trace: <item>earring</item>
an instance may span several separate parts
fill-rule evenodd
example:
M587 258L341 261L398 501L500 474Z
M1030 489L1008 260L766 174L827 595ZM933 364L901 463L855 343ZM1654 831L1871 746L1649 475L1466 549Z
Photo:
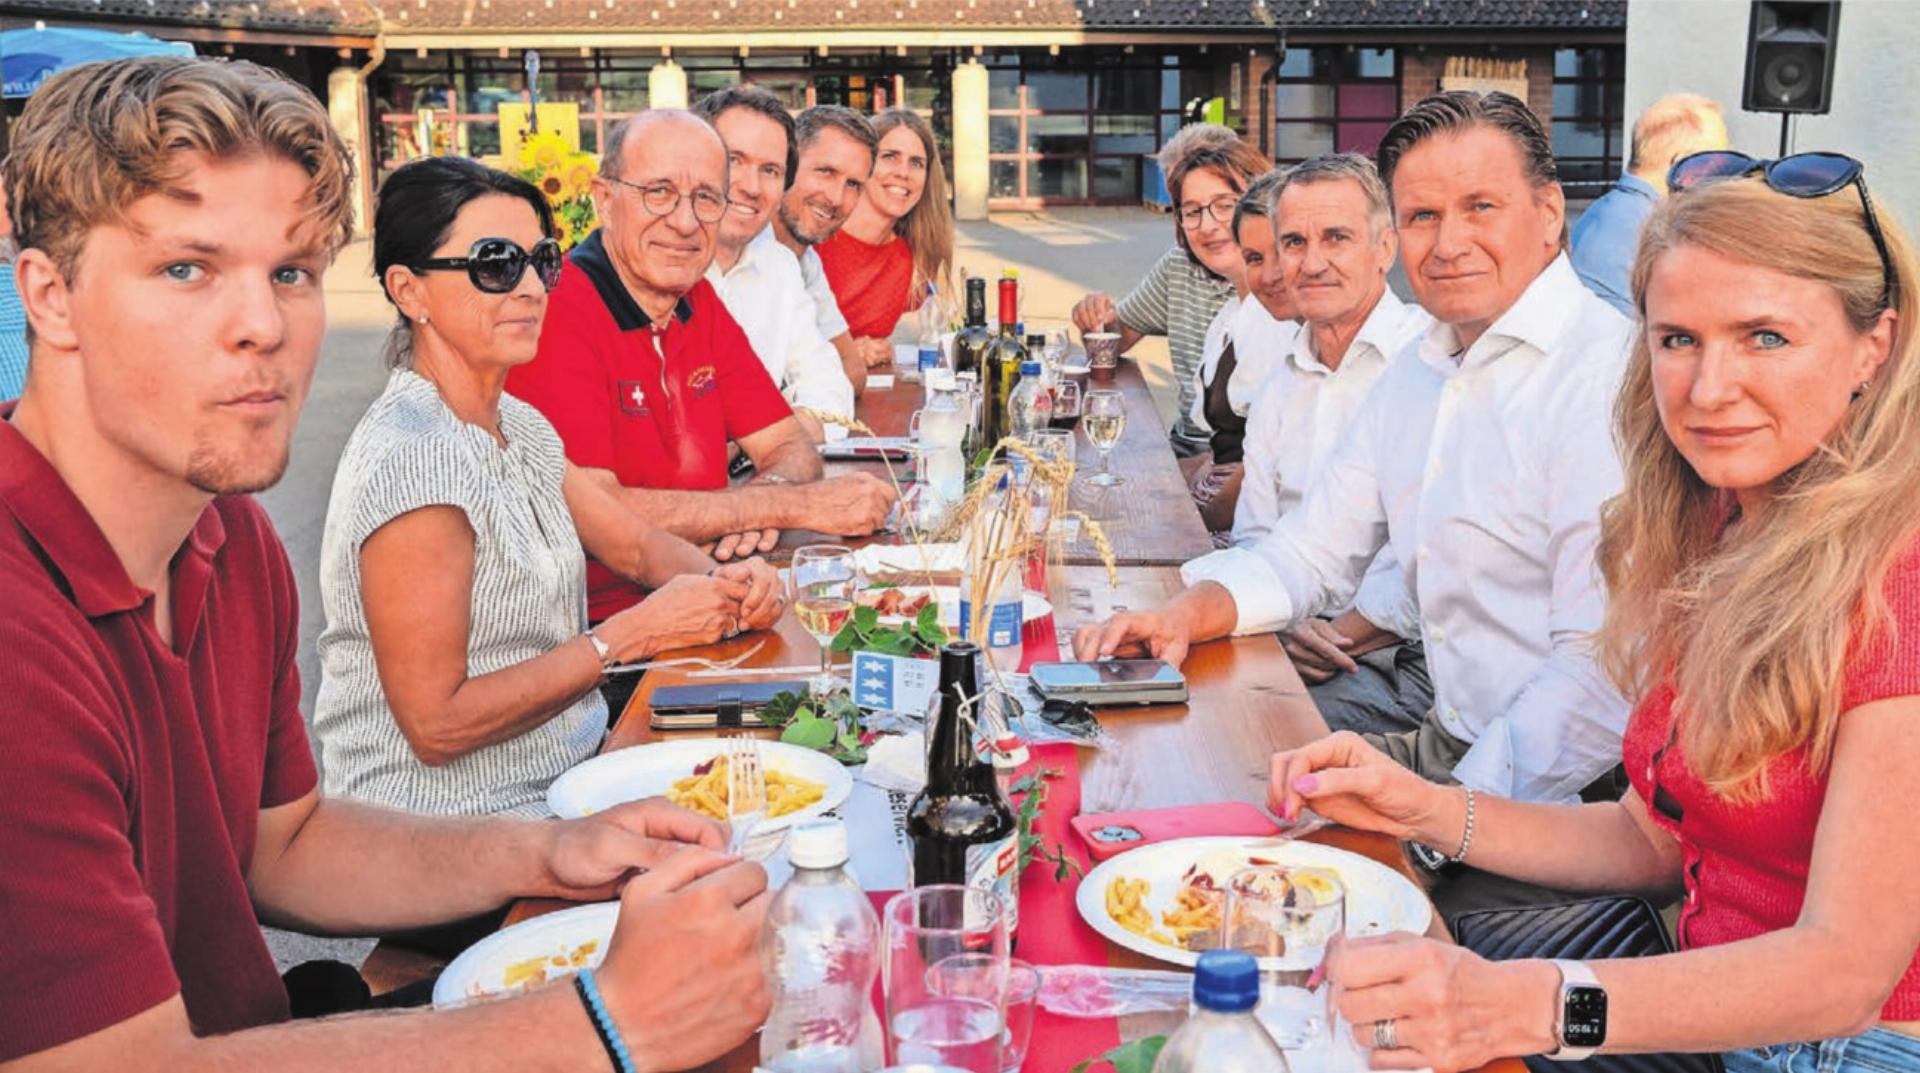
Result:
M423 313L417 318L418 322L423 325L427 324L429 319L427 315Z
M1863 380L1856 389L1852 393L1851 398L1856 401L1866 393L1870 386L1871 381Z

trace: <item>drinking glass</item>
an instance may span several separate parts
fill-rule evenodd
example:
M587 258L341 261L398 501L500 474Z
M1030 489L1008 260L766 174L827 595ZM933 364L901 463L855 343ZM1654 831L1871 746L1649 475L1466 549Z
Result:
M855 603L857 570L852 549L838 545L809 545L796 550L789 571L792 605L798 620L820 645L820 674L809 681L810 692L817 699L827 697L843 684L831 671L831 641L850 618Z
M1086 392L1082 428L1090 444L1101 453L1101 472L1086 479L1086 483L1099 487L1112 487L1125 483L1124 479L1110 471L1110 453L1123 435L1126 423L1126 409L1123 395L1119 391L1102 389Z
M1071 430L1078 422L1082 415L1082 393L1078 381L1063 377L1055 387L1053 415L1050 424L1052 428Z
M1331 1047L1334 1013L1333 988L1328 978L1329 961L1337 956L1345 936L1345 888L1337 872L1322 868L1261 865L1237 871L1226 884L1221 947L1246 951L1261 959L1263 993L1259 1017L1282 1048L1305 1049Z
M1029 443L1038 455L1045 459L1062 462L1072 466L1075 461L1075 442L1072 432L1068 430L1047 428L1035 430L1029 434Z
M945 994L930 984L931 970L949 958L970 954L983 955L1004 979L1008 969L1007 915L999 897L988 891L960 885L928 885L904 891L887 902L883 916L885 956L882 967L890 1064L924 1063L954 1067L974 1073L1002 1073L1002 1045L1006 1027L999 1002L966 994Z
M1000 1042L1000 1073L1019 1073L1029 1048L1041 976L1037 968L1024 960L1012 958L1000 963L987 954L962 954L943 959L929 971L928 983L930 991L948 998L971 998L995 1003L1002 1012L1004 1029Z

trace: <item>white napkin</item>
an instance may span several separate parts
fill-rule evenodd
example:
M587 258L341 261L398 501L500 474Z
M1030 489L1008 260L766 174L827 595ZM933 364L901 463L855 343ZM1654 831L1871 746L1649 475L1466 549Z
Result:
M893 545L871 544L858 549L854 555L860 572L870 576L903 573L917 573L927 569L936 572L959 572L964 566L964 549L962 543L930 543L918 548L911 544Z
M869 746L867 760L861 775L861 780L880 788L916 794L925 784L926 762L924 734L916 731L908 734L881 736Z

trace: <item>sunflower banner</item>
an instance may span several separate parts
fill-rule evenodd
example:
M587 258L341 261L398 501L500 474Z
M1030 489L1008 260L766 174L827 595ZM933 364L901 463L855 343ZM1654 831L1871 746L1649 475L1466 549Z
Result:
M591 182L597 171L597 160L593 155L574 149L558 131L545 130L537 134L524 134L517 153L506 160L513 172L537 186L553 208L562 247L568 249L584 239L598 224L590 193Z

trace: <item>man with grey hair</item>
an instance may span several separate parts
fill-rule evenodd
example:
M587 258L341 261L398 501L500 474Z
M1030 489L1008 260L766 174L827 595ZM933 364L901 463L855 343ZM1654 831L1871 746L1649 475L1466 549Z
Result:
M1593 203L1574 225L1571 238L1573 267L1583 283L1626 316L1635 316L1630 289L1630 277L1641 227L1657 201L1667 193L1666 176L1673 162L1693 153L1727 148L1728 136L1720 104L1704 96L1684 93L1665 96L1646 109L1634 125L1629 165L1614 188Z
M1421 308L1403 303L1385 283L1398 251L1387 194L1371 161L1357 154L1325 154L1288 170L1271 194L1275 257L1303 329L1266 378L1248 416L1244 478L1232 533L1237 546L1253 546L1302 500L1388 363L1432 323ZM1330 728L1384 733L1417 729L1433 699L1418 636L1417 612L1389 547L1376 556L1351 605L1305 620L1281 633L1283 642Z
M708 122L684 110L658 109L639 114L616 128L592 190L601 226L569 254L570 267L551 296L536 359L510 371L507 390L540 410L558 430L570 459L590 477L614 485L633 510L685 539L708 545L720 561L771 550L783 528L801 528L842 535L867 535L883 525L895 497L889 485L864 473L823 479L819 455L733 317L704 276L715 254L717 228L727 212L729 164L724 143ZM596 622L638 601L644 593L631 581L595 562L588 563L589 617ZM753 460L758 476L745 487L729 487L729 443Z
M1073 648L1081 660L1138 652L1178 663L1196 640L1298 627L1313 616L1351 603L1379 551L1390 549L1406 580L1399 613L1378 612L1421 638L1437 698L1415 731L1367 736L1387 756L1431 780L1467 788L1449 801L1450 819L1464 821L1475 791L1526 801L1566 802L1609 786L1629 708L1597 666L1585 640L1604 614L1605 593L1594 564L1600 505L1620 488L1621 474L1609 420L1630 343L1630 325L1578 281L1564 255L1564 199L1546 130L1525 103L1505 94L1456 91L1432 95L1409 109L1384 134L1379 155L1407 279L1434 322L1410 342L1380 376L1299 504L1256 543L1197 560L1182 569L1188 588L1158 611L1128 611L1076 634ZM1331 313L1329 274L1306 240L1326 229L1310 203L1358 184L1308 182L1282 193L1280 253L1302 257L1295 305L1311 323ZM1339 342L1337 317L1308 330L1324 347Z
M803 278L815 303L819 333L833 343L857 392L863 390L868 367L891 363L891 350L884 340L858 341L852 336L815 247L837 232L859 202L872 171L878 143L877 134L868 118L844 106L820 105L801 112L795 121L794 148L796 161L792 180L779 206L774 223L775 235L799 260Z

